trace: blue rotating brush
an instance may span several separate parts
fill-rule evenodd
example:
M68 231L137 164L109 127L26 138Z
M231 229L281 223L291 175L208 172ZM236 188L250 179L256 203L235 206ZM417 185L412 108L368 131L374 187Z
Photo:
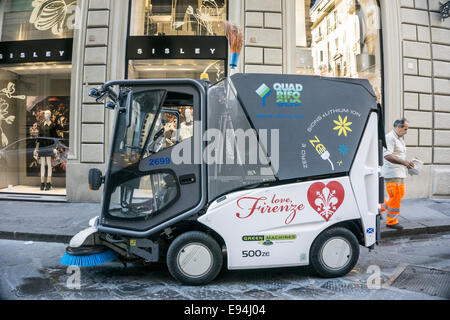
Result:
M72 266L78 266L82 267L99 265L114 260L117 256L115 252L111 250L106 247L100 246L84 246L86 247L75 248L67 247L66 252L60 261L63 265Z

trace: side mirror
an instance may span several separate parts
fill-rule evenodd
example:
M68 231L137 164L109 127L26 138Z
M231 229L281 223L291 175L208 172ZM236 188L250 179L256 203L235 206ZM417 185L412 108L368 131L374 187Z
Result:
M92 190L99 190L99 189L104 182L104 176L102 176L102 172L98 169L97 168L93 168L89 170L88 180L89 184L89 189Z

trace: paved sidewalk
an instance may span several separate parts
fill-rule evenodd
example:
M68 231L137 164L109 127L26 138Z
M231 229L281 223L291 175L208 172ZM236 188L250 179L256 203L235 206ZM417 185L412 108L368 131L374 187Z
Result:
M50 202L14 201L0 201L0 239L10 239L32 241L57 242L68 243L73 235L88 227L89 220L94 217L100 215L101 209L99 203L72 203Z
M11 239L29 241L39 241L68 243L73 235L87 227L90 219L100 214L100 203L65 203L18 201L0 201L0 239ZM400 222L406 229L399 231L385 228L386 215L383 214L381 237L383 238L419 234L430 234L440 232L450 231L450 199L408 199L402 201Z

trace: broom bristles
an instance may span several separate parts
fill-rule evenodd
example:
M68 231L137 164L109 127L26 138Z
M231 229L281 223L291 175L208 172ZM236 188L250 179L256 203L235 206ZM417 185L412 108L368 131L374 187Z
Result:
M72 266L72 265L85 267L88 266L94 266L106 263L111 261L116 258L116 254L111 250L107 250L101 253L84 256L76 256L65 253L63 257L62 257L60 261L63 265Z
M231 52L234 53L240 53L242 48L243 42L243 33L242 28L239 27L233 23L228 21L223 22L225 25L226 37L229 42Z

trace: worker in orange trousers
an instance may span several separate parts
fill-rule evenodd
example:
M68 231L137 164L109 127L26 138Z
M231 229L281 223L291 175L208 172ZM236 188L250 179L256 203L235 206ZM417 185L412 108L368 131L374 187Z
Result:
M387 211L387 218L386 227L402 231L403 227L399 223L398 218L400 214L401 201L405 194L405 181L407 170L414 167L413 162L406 160L406 145L403 137L407 133L409 125L406 119L403 118L395 121L393 130L386 135L386 147L383 152L384 160L381 175L384 176L387 193L389 197L381 206L381 212Z

